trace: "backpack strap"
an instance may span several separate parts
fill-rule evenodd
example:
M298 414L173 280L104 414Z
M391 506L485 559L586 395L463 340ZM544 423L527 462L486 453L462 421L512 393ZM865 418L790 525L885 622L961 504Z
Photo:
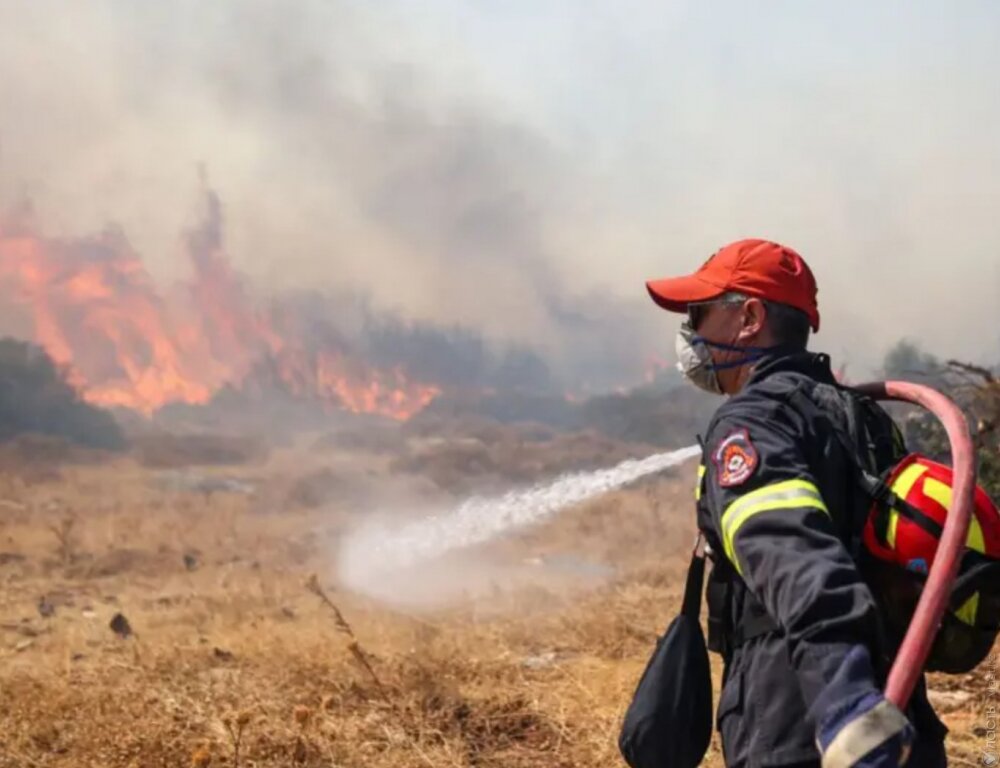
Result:
M804 386L797 386L790 389L786 396L791 406L806 419L826 421L832 425L834 433L855 471L854 476L864 495L874 501L879 502L878 508L886 511L886 522L884 529L888 528L888 504L899 502L884 481L869 470L869 463L865 459L857 436L862 434L860 419L852 407L843 407L847 428L807 394ZM710 616L710 638L725 637L723 648L712 647L726 655L733 649L756 637L781 631L781 626L752 599L752 605L745 608L744 615L730 627L721 625L728 622L728 611L732 595L728 594L719 596L716 600L726 605L726 621L720 616ZM851 547L853 555L858 556L860 548L860 527L851 525L858 528L852 535ZM935 523L917 510L913 509L914 514L925 518L929 524ZM873 453L866 446L865 455ZM864 397L852 392L851 397ZM709 589L718 586L710 582Z
M888 546L888 528L891 509L896 511L917 525L927 533L936 539L940 539L943 533L943 526L916 507L894 493L890 489L884 499L885 503L880 505L874 521L875 532L878 539L883 546Z
M795 387L787 396L790 405L805 418L815 420L824 420L831 425L834 434L854 471L854 479L863 496L874 503L876 511L874 523L880 540L885 545L888 529L890 503L895 497L882 478L872 472L869 464L862 453L859 420L853 409L841 401L835 404L840 407L848 424L846 429L843 423L806 393L803 387ZM852 508L848 528L850 539L847 543L852 555L856 561L862 556L862 532L868 516L866 511ZM866 445L865 454L875 461ZM838 387L838 393L843 390Z
M709 611L708 621L709 631L709 648L727 658L737 648L753 638L781 631L780 625L771 617L743 583L741 578L726 559L713 557L713 573L708 585ZM736 589L742 589L744 596L739 617L734 616L734 602Z
M780 631L780 627L774 619L767 613L757 613L743 618L733 630L731 641L734 648L739 646L754 638L775 632Z
M834 433L856 470L856 481L864 493L876 503L876 509L873 521L874 532L879 542L884 546L888 546L888 533L891 511L895 510L916 524L933 537L940 539L944 529L940 524L913 505L896 495L883 478L872 473L866 465L856 440L852 438L836 419L828 418L833 428ZM823 409L799 388L789 394L789 399L800 412L814 416L823 413ZM855 414L851 413L851 409L846 409L848 419L857 433Z
M788 398L795 409L805 416L825 418L831 423L834 433L857 472L857 480L862 489L875 500L885 500L892 492L881 478L871 473L862 457L856 439L851 436L838 421L834 419L800 388L796 388L789 393ZM855 414L849 409L845 409L847 418L857 434Z

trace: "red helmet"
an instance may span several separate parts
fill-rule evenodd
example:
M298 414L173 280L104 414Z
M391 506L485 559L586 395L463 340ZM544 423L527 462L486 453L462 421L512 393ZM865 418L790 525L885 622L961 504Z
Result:
M894 571L901 568L910 575L909 588L898 578L893 578L894 590L889 611L910 612L919 594L919 590L936 554L944 523L951 505L953 474L951 468L913 453L894 467L886 482L900 502L892 507L879 503L874 506L863 530L864 548L879 561ZM1000 555L1000 511L981 487L976 487L974 501L974 516L970 523L965 556L948 613L928 668L954 672L967 666L967 659L977 657L992 646L1000 603L994 588L983 592L983 585L994 581Z
M909 510L889 509L886 514L874 509L864 529L864 542L870 552L881 559L913 571L926 574L936 553L941 532L951 503L953 476L951 468L916 454L911 454L897 465L887 479L887 483L894 494L909 505ZM967 548L994 558L1000 557L1000 512L983 489L977 486L975 494L974 517L970 524L967 541Z

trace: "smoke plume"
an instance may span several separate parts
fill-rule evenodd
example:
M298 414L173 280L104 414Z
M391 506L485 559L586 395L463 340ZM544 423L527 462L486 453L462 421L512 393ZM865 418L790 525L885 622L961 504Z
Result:
M377 359L397 359L422 338L407 362L474 383L503 374L595 392L640 379L653 356L669 357L674 321L651 307L643 292L642 279L690 270L722 243L742 236L770 236L799 248L820 276L823 330L816 344L860 369L873 368L891 343L904 334L921 340L929 351L993 362L1000 348L991 320L1000 297L997 225L1000 99L992 72L1000 71L1000 53L988 33L999 19L988 4L942 20L927 9L908 9L902 20L847 7L762 9L631 0L612 12L594 1L475 9L454 1L364 3L336 0L140 3L0 0L0 207L33 201L37 229L51 240L119 250L124 242L158 287L186 281L194 264L204 286L225 278L210 229L185 240L201 218L201 166L225 209L225 253L246 294L313 294L330 329L364 325L366 350ZM213 348L234 347L222 336L203 340Z

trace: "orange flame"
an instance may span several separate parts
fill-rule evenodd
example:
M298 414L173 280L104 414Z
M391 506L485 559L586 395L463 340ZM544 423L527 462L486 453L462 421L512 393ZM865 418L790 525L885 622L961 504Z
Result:
M646 385L654 382L660 374L673 368L668 361L654 354L651 354L646 357L644 366L643 381Z
M54 240L39 236L30 225L10 226L0 220L0 296L14 307L4 306L0 328L10 333L11 309L29 320L33 340L47 350L89 402L104 406L119 406L149 413L170 402L204 404L225 384L241 386L259 359L270 358L281 382L292 395L318 401L327 408L340 407L353 412L379 414L405 421L439 395L439 387L410 380L402 369L377 370L341 349L312 348L308 340L282 333L271 316L254 306L222 251L217 200L209 194L210 218L205 228L190 235L187 244L195 275L185 290L166 297L158 291L143 264L120 233L110 232L83 240Z

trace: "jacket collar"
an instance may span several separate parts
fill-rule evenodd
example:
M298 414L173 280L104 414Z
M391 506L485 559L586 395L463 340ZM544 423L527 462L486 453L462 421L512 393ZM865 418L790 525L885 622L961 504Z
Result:
M746 384L749 385L762 380L775 373L788 371L800 373L820 382L835 384L836 380L831 369L829 356L824 353L815 353L794 348L784 347L777 347L765 354L755 365Z

